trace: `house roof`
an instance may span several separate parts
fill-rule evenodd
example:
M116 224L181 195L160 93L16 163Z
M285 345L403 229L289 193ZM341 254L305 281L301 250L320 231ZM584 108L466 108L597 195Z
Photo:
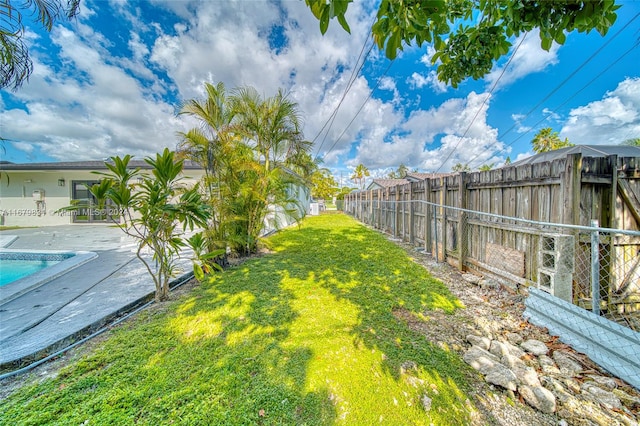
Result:
M624 145L578 145L574 146L537 154L519 161L511 163L510 166L517 166L529 164L533 164L550 161L567 157L568 155L580 153L584 157L606 157L612 155L617 155L621 157L640 157L640 147Z
M457 173L426 173L410 172L412 173L407 173L407 179L410 180L423 180L431 178L437 178L450 176L455 174Z
M386 188L395 186L405 184L409 182L407 179L373 179L371 183L369 184L368 189L371 189L372 186L378 186L376 187Z
M105 166L105 161L84 161L62 162L19 163L5 162L7 161L0 162L0 171L51 171L74 170L108 170ZM128 165L132 168L151 169L152 167L143 160L131 160ZM200 165L191 161L185 160L183 164L183 169L188 170L192 170L203 169Z

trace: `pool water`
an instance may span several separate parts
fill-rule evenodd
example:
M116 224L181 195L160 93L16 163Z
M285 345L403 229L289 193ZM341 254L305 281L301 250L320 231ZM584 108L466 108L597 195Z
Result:
M0 259L0 286L5 285L56 264L62 260L35 260L13 259Z

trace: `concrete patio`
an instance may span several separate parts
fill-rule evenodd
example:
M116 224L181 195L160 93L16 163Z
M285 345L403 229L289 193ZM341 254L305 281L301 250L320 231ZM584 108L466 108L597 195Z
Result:
M41 358L74 342L105 325L115 317L131 310L152 298L155 290L154 284L144 266L135 256L135 243L117 228L104 225L67 225L48 227L19 229L0 232L0 240L10 249L91 251L97 253L97 257L27 293L6 302L0 301L0 370L11 370ZM180 260L180 269L188 273L192 268L187 257Z

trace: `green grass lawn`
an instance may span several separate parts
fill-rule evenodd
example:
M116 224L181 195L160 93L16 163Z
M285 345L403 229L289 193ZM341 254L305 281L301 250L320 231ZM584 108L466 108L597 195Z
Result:
M245 263L213 277L183 297L143 313L110 333L110 337L81 359L68 365L58 377L21 389L0 403L0 424L8 424L150 424L236 425L243 424L390 424L467 424L472 406L467 400L466 366L457 355L433 345L393 315L394 309L403 308L419 315L428 308L452 312L461 306L445 286L408 258L404 251L342 213L307 218L300 229L293 228L270 237L269 243L274 253ZM426 413L420 400L424 394L432 399L432 409ZM403 374L400 365L411 360L417 367Z

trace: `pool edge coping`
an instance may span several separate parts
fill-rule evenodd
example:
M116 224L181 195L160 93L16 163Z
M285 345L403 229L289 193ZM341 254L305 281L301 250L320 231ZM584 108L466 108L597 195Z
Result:
M43 250L21 249L12 249L0 248L0 253L37 253L55 255L74 253L73 256L43 270L0 287L0 306L18 298L27 293L47 283L88 262L98 257L97 252L85 251L63 250Z

